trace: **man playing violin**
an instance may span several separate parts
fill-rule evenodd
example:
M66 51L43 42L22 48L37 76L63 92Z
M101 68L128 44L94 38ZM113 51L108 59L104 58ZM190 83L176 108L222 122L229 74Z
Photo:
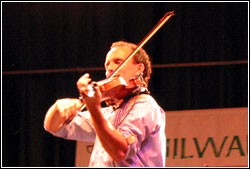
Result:
M94 146L90 161L89 166L93 167L112 167L116 166L121 167L165 167L166 149L165 124L165 113L149 93L147 89L149 80L152 72L150 59L147 53L142 48L116 73L115 78L122 77L127 83L129 89L131 79L141 82L134 87L133 90L126 91L126 87L120 88L117 93L126 93L123 97L111 98L103 100L104 93L101 89L102 87L100 83L94 83L88 74L83 75L77 82L77 87L81 96L80 99L67 98L58 100L50 107L45 116L44 123L44 128L53 135L67 139L91 142L94 142ZM126 58L138 47L134 44L122 41L112 43L110 50L107 54L105 64L106 76L109 77ZM80 112L84 103L86 105L87 111ZM103 108L101 105L102 100L106 102L108 106Z

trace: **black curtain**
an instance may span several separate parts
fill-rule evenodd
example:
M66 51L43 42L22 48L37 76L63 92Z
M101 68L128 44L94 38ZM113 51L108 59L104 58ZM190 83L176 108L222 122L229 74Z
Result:
M52 136L43 129L43 122L46 111L59 98L71 97L78 98L78 93L75 85L78 78L86 72L82 71L66 72L49 71L42 73L34 73L34 70L51 70L77 68L103 67L106 54L112 42L122 40L139 43L167 11L175 11L176 15L169 20L144 47L151 56L153 65L210 62L221 62L230 61L234 64L198 66L185 66L154 68L149 87L151 93L162 107L167 111L172 110L200 109L238 107L248 107L248 62L238 64L234 61L248 61L248 3L244 2L152 2L108 2L53 2L2 2L2 110L2 167L47 167L74 166L75 154L75 141L65 140ZM92 78L97 81L105 78L103 70L89 72ZM20 73L23 69L27 73Z

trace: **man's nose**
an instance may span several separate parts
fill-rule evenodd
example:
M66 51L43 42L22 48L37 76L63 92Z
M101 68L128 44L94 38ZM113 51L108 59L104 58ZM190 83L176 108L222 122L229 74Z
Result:
M106 68L106 77L108 77L115 69L110 65Z
M105 74L107 78L113 71L114 70L108 69L107 69Z

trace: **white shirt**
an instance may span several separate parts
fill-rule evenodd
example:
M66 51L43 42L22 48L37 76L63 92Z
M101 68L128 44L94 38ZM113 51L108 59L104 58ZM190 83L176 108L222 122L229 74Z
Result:
M121 167L165 167L166 151L165 120L165 113L162 109L150 95L141 95L137 99L133 98L114 111L112 107L103 108L102 110L105 117L123 136L129 140L129 145L124 160L119 162L114 162L112 159L104 149L98 137L96 137L94 128L93 128L89 112L81 112L80 116L76 116L68 125L64 125L57 133L51 133L56 136L65 138L66 139L76 140L90 142L94 142L94 145L89 165L91 167L112 167L116 166Z

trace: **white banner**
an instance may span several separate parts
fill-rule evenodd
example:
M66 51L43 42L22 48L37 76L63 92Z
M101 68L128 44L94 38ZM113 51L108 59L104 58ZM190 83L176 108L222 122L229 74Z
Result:
M166 132L167 138L167 152L166 167L197 167L208 166L212 167L219 166L248 166L248 108L228 108L226 109L215 109L197 110L193 110L166 112L167 118Z

